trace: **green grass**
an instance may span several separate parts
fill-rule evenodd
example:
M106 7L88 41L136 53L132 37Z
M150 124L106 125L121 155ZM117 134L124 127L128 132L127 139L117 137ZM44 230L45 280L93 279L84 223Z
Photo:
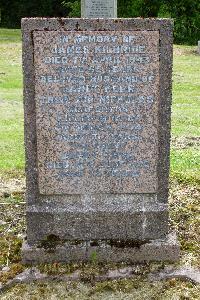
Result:
M174 70L173 83L173 95L172 118L172 134L175 136L200 136L200 71L200 56L195 54L195 47L191 47L177 46L175 48L174 61L173 72ZM180 48L180 52L176 51Z
M2 42L4 43L9 42L7 43L14 42L20 42L21 40L21 30L19 29L12 29L0 28L0 43Z
M171 176L176 178L181 181L195 182L200 180L199 170L200 166L200 150L198 137L200 137L200 62L200 56L196 54L196 47L184 46L175 46L174 49L173 81L173 94L172 117L172 136L174 141L176 137L176 142L172 143L171 154ZM186 145L183 144L187 142L187 140L193 138L193 142ZM177 146L177 141L182 142L182 147ZM195 140L196 142L194 147Z
M174 56L173 91L172 120L172 137L171 160L171 176L182 182L195 182L199 181L200 150L198 137L200 136L200 57L195 53L196 47L182 46L175 46ZM16 171L23 171L24 167L23 124L22 87L21 52L21 34L20 30L0 29L0 50L1 54L0 59L0 174L16 174ZM191 143L186 142L191 139L193 139Z
M0 147L1 156L0 161L0 169L8 170L11 169L24 169L24 161L23 138L23 120L22 116L23 114L21 102L20 104L16 101L11 103L9 102L1 102L0 107L1 107L0 118L1 129L0 134L0 138L1 142Z
M181 182L189 182L194 183L198 181L199 181L199 168L200 164L199 149L198 149L194 147L190 147L187 149L176 149L172 146L171 153L171 175L177 179Z
M23 172L24 166L24 158L23 135L23 114L22 91L22 76L21 47L21 34L20 30L16 30L0 29L0 54L1 52L0 61L0 174L4 174L7 173L16 175L19 172Z
M1 52L0 61L0 99L7 100L13 100L21 102L22 98L22 70L21 51L22 53L21 44L21 34L20 30L6 30L0 29L0 54Z

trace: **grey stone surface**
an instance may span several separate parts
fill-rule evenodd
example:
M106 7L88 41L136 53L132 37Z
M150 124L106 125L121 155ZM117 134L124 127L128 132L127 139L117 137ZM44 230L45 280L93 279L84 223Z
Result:
M200 41L198 41L198 47L197 51L200 56Z
M0 283L0 293L5 291L17 284L31 283L36 282L48 282L52 281L53 282L57 281L61 282L78 281L84 280L81 270L77 270L70 274L55 275L50 275L45 273L41 273L37 268L33 267L26 270L19 274L14 278L10 280L4 285ZM190 267L181 267L180 269L176 269L172 267L166 267L165 269L159 272L150 273L148 276L148 280L151 282L176 278L190 281L195 284L200 284L200 270ZM127 266L123 268L117 269L113 269L109 270L103 274L91 274L91 278L92 282L96 282L108 280L130 279L137 278L138 272L138 265L133 266Z
M173 262L179 259L179 245L174 234L170 234L164 240L154 240L141 245L124 245L120 244L112 245L109 242L103 241L98 242L94 241L70 243L69 242L58 245L52 248L47 248L31 246L26 242L23 245L23 263L29 264L33 264L51 262L68 262L66 263L86 261L87 262L91 262L95 259L96 262L124 262L128 263L158 261L166 261Z
M165 238L168 231L168 213L167 208L170 136L171 86L172 52L172 21L165 19L102 19L96 20L86 19L26 18L22 20L23 48L26 163L27 195L27 242L32 248L23 248L24 260L28 260L28 254L33 255L32 249L52 236L60 242L107 240L114 243L119 240L143 243L153 239ZM127 131L127 122L101 122L93 129L85 129L85 136L80 128L78 134L83 136L80 142L75 141L76 129L73 125L84 125L76 119L69 121L69 117L98 116L96 108L101 95L106 96L115 96L116 108L121 112L115 112L116 116L134 117L139 116L139 120L130 122L134 128ZM97 68L100 68L99 74L113 75L115 71L109 71L113 66L117 67L122 66L114 80L135 79L133 94L130 88L125 94L125 101L131 96L130 105L123 111L118 89L108 92L114 86L114 82L108 81L109 90L105 93L106 82L99 83L100 90L94 88L92 92L77 89L91 83L91 75L96 76ZM85 250L69 247L60 247L57 253L59 259L65 257L67 251L71 260L84 260ZM143 130L138 134L139 141L134 139L122 145L124 136L120 136L121 131L128 132L128 136L136 137L135 125ZM72 141L57 140L61 132L61 126L66 131L71 132ZM83 169L83 176L79 176L76 171L72 176L65 169L69 166ZM118 167L113 166L114 159L108 149L109 141L113 142ZM92 144L91 133L97 134L100 124L103 129L96 144ZM107 110L101 115L111 117L110 106L106 99L106 104L100 106ZM117 149L113 136L116 129L121 150ZM83 101L90 98L92 99L92 111L84 111L89 105ZM113 176L109 171L109 164L116 169L117 176ZM153 96L153 103L150 107L147 100L148 92ZM142 107L133 101L141 96L143 100ZM116 40L119 50L113 48L112 38ZM85 145L89 149L86 154L79 150ZM94 126L95 122L91 118L85 125ZM100 170L103 164L103 176L93 172ZM41 248L37 248L37 258L43 253ZM85 82L80 86L80 73ZM143 83L151 75L152 82ZM71 93L69 89L76 87L76 93ZM91 154L96 151L95 160L91 159ZM132 67L132 71L127 71L124 67ZM82 42L75 44L79 36ZM95 68L93 73L89 70L91 66ZM97 148L104 143L106 148ZM80 156L71 157L79 152ZM108 157L108 169L105 161ZM68 91L63 94L63 87ZM64 114L64 121L59 119ZM77 56L76 62L71 60ZM86 163L82 158L86 155ZM133 59L129 64L127 59ZM121 86L117 81L116 87ZM102 39L104 46L100 46ZM60 42L64 42L63 49ZM139 163L146 160L146 164ZM124 174L120 173L124 167ZM123 88L129 85L124 83ZM78 108L83 111L74 111ZM122 249L118 249L118 255ZM123 258L122 254L118 257Z
M151 239L163 238L168 230L168 214L167 205L156 201L155 197L151 195L89 195L85 196L80 196L78 200L76 196L67 198L62 202L62 197L58 198L56 202L54 202L55 197L44 204L32 205L27 208L27 238L29 244L36 244L45 239L52 234L58 237L62 240L82 240L84 236L85 240L97 239L130 240L139 240L143 241ZM32 229L37 227L37 231Z
M159 272L149 274L149 276L148 276L150 281L157 281L175 278L178 278L184 280L188 280L196 284L200 284L200 270L196 268L190 267L184 267L184 266L177 269L176 269L172 267L167 267L163 270Z
M117 0L81 0L81 16L84 18L117 18Z
M37 282L35 281L43 282L47 281L48 277L46 274L39 273L41 272L35 268L30 268L32 269L27 269L25 270L21 273L17 275L12 279L8 280L5 284L0 285L0 293L4 292L11 288L17 284L21 284L30 283Z

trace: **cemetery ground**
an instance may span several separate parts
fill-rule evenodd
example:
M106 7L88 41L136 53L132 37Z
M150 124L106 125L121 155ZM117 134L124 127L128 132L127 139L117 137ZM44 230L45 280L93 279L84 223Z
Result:
M199 170L200 162L200 80L200 57L196 53L196 47L188 46L174 46L173 96L172 117L171 171L170 176L170 196L169 200L171 228L177 231L181 247L181 255L180 260L177 264L161 263L150 263L131 266L132 270L131 278L98 281L97 279L110 270L125 268L127 264L105 265L98 264L98 258L93 256L90 264L79 264L65 265L61 264L43 265L37 267L40 272L57 279L78 270L79 277L77 281L70 282L54 281L40 281L29 283L17 284L1 293L0 299L103 299L200 299L200 287L186 276L177 278L173 277L159 281L150 281L149 274L168 269L190 268L200 268L200 174ZM0 29L0 161L0 282L4 285L18 274L24 271L28 267L21 264L20 251L23 238L25 234L25 202L24 198L25 186L24 163L23 128L22 72L21 67L21 39L20 30L12 30Z

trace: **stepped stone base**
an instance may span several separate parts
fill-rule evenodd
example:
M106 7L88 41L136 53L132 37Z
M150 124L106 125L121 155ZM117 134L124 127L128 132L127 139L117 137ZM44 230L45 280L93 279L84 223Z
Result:
M29 246L27 242L24 242L22 250L22 262L25 264L37 264L44 263L63 262L67 263L76 262L88 262L92 261L109 263L107 262L124 262L131 263L157 261L166 261L173 262L178 260L180 248L175 234L168 234L167 238L160 240L153 240L140 245L136 243L127 242L127 244L113 241L90 241L82 242L84 241L64 242L53 246L45 245L42 247Z

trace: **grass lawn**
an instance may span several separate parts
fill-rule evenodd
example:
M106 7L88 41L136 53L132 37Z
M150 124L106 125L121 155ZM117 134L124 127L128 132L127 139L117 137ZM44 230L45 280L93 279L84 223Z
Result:
M21 47L21 35L19 30L8 30L0 29L0 105L0 174L14 176L18 173L22 173L24 169L24 157L23 134L23 114L22 91L22 76Z
M181 247L181 253L180 262L172 267L189 266L199 267L200 256L199 225L199 191L200 141L200 58L195 52L196 47L174 46L174 55L173 94L172 117L171 177L171 184L169 202L171 227L177 230ZM20 30L14 30L0 29L0 157L0 202L1 206L0 217L0 282L5 283L26 268L21 263L20 251L25 227L24 182L19 178L24 178L23 115L22 87L21 48L21 35ZM67 283L54 282L17 285L7 292L0 295L0 299L4 300L15 299L102 299L167 300L200 299L200 287L190 282L184 282L179 279L173 279L160 282L148 282L147 275L149 271L161 270L168 265L163 263L157 264L152 263L144 265L136 265L136 276L130 279L99 282L94 282L93 277L101 266L97 264L64 266L58 264L38 266L40 270L48 274L63 274L71 268L81 270L82 281L78 282ZM9 266L7 271L1 273L1 267ZM109 268L114 266L104 266L104 269Z
M196 47L182 46L174 46L173 87L173 94L172 117L172 136L171 159L171 176L183 181L199 182L200 178L200 174L199 170L200 166L200 70L200 56L196 54Z

